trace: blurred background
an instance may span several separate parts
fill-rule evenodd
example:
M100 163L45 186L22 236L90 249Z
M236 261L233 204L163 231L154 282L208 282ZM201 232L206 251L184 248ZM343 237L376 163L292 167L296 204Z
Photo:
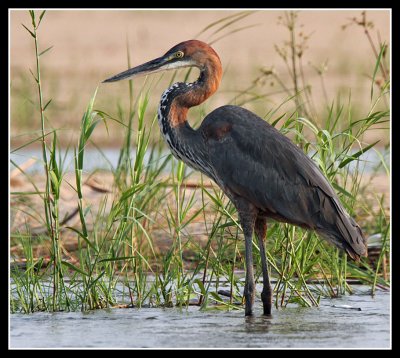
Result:
M294 110L293 103L286 102L289 96L283 88L291 89L290 73L284 59L291 33L285 24L284 10L248 11L206 10L48 10L38 31L40 51L52 46L41 58L42 83L45 103L53 99L46 112L47 127L61 129L59 138L63 145L75 144L81 118L90 98L101 81L128 68L128 52L132 67L159 56L179 42L193 38L211 43L221 58L224 69L224 76L219 90L206 104L202 111L207 113L219 106L229 103L242 105L262 116L278 108L275 117ZM354 115L365 116L371 108L371 84L376 58L365 30L367 26L374 43L383 42L390 44L390 10L367 10L362 25L362 10L304 10L297 12L296 27L297 45L301 55L302 70L314 109L313 121L323 123L327 105L351 102ZM28 10L10 10L11 147L26 143L38 136L40 123L37 107L37 91L30 70L35 71L34 41L21 24L31 27ZM94 107L117 117L118 108L129 108L128 80L114 84L100 85ZM110 122L108 132L104 126L95 131L94 138L101 141L102 146L117 146L125 128ZM171 72L148 80L152 92L151 99L154 110L164 89L168 87L173 74ZM367 141L377 138L384 144L389 142L389 131L376 130ZM195 108L189 113L195 124L201 120L201 114ZM146 79L135 80L134 93L135 97ZM186 71L181 69L175 79L182 81ZM189 78L196 78L197 72L193 71ZM230 16L229 20L220 20Z

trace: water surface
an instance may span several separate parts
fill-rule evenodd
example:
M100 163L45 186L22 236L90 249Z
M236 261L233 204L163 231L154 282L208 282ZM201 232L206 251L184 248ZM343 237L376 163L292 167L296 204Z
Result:
M103 148L101 154L99 150L93 148L85 148L84 165L85 171L92 171L96 169L113 170L117 166L120 153L119 148ZM38 159L33 165L26 169L26 173L43 172L42 148L38 147L29 149L21 149L10 154L10 159L19 165L32 158ZM374 169L381 161L380 155L382 155L387 166L390 167L390 154L389 150L380 149L379 155L375 150L371 149L359 157L361 161L360 168L368 173L373 171ZM69 150L61 149L60 154L64 161L64 171L74 171L74 153L72 149ZM150 155L150 151L146 151L144 158L145 165L149 164ZM349 164L350 172L354 170L358 161L354 161ZM171 152L167 149L162 153L162 157L168 156ZM134 147L131 151L132 160L134 160L136 153ZM171 168L167 165L164 171L169 172ZM13 164L9 164L11 170L15 168Z
M21 314L10 314L10 347L36 347L40 348L49 347L158 348L166 347L209 348L217 347L229 348L390 348L390 293L383 291L378 291L374 298L362 292L333 299L322 299L319 307L306 308L292 307L274 309L272 318L262 317L260 301L256 301L255 316L244 318L244 310L220 311L215 309L203 311L196 306L181 309L177 308L148 308L108 309L83 312L37 313L29 315Z

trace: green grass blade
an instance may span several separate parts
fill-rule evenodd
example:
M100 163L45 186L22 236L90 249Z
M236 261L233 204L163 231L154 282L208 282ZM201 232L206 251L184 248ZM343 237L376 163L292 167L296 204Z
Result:
M343 168L345 166L349 163L355 160L360 156L365 153L370 149L376 145L380 140L377 141L363 148L357 152L353 154L344 160L339 164L339 168Z

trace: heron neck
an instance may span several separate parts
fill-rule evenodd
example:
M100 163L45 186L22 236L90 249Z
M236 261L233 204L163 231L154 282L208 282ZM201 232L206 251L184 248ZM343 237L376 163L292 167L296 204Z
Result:
M222 75L222 68L218 55L209 57L205 63L200 66L200 76L194 83L184 83L180 82L174 84L163 93L159 106L158 117L161 130L164 135L171 130L187 124L187 113L189 108L196 106L202 103L214 93L218 89Z
M160 105L161 107L163 101L167 101L170 103L168 116L168 120L171 127L176 127L182 125L186 122L187 114L189 108L196 106L202 103L213 94L218 89L222 75L222 68L218 55L210 56L200 67L200 76L194 83L176 83L166 91L163 94Z
M222 74L222 67L212 62L207 66L201 68L199 77L194 83L188 84L187 90L183 93L176 97L176 106L183 108L190 108L198 105L202 103L207 99L213 94L215 93L219 86L221 80Z
M217 90L221 76L221 71L214 75L210 75L210 70L206 68L200 72L199 78L194 83L175 83L162 94L158 112L158 119L161 133L176 158L182 160L190 166L201 171L210 177L214 177L207 163L207 153L204 142L200 133L192 128L187 121L187 115L188 109L203 102Z
M192 129L187 121L187 113L189 108L195 104L189 106L189 102L185 105L181 105L182 97L188 93L193 92L193 87L198 86L197 81L193 83L187 83L179 82L174 84L163 93L158 110L158 120L161 133L167 143L170 147L174 155L180 159L176 153L179 149L180 144L189 140L193 140L196 131Z

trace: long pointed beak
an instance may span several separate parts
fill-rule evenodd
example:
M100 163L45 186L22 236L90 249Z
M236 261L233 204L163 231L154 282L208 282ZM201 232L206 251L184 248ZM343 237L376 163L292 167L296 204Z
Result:
M142 75L146 75L152 73L153 73L167 69L165 65L168 63L168 59L164 57L160 57L150 61L143 64L127 70L109 78L103 81L103 83L114 82Z

